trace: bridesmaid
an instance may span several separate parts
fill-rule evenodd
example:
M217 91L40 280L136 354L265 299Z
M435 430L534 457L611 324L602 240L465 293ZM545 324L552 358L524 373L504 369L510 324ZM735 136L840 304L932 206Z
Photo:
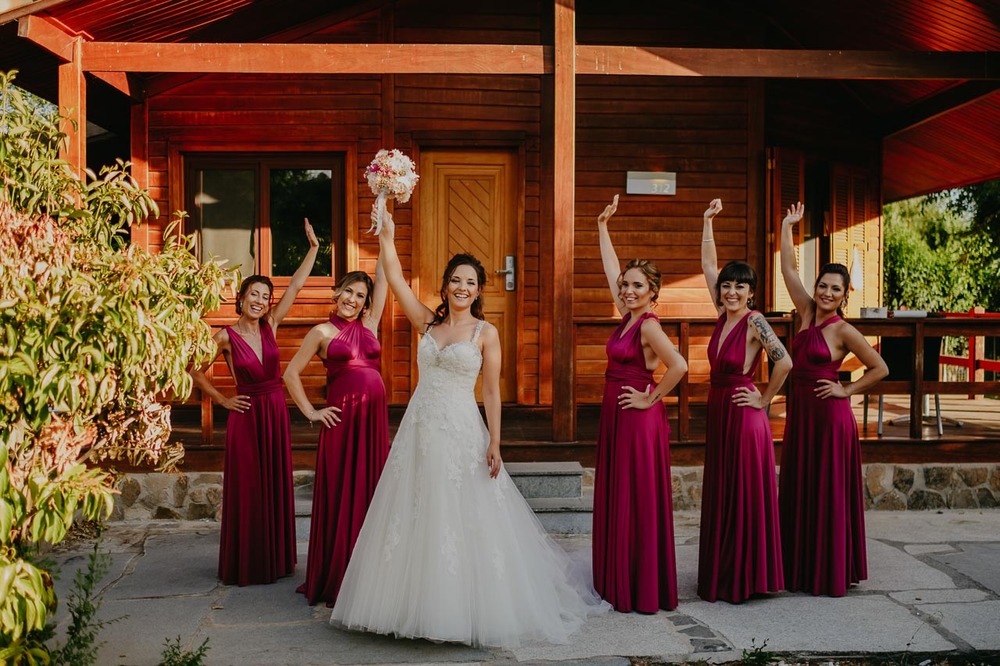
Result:
M387 283L378 262L374 284L366 273L359 271L348 272L336 285L334 293L335 309L329 320L316 326L309 332L284 373L286 386L302 413L312 422L321 422L313 491L313 504L305 582L298 589L312 606L321 601L332 607L337 597L346 568L389 451L387 399L380 366L381 347L376 334L387 294ZM300 375L314 355L322 360L327 370L326 407L316 410L306 396Z
M292 574L296 563L289 413L282 388L279 353L274 335L314 266L319 244L312 227L306 219L305 231L310 247L278 304L271 308L273 286L269 278L259 275L250 276L241 283L235 310L241 316L235 326L225 326L213 336L236 381L236 395L227 398L205 377L204 368L191 371L195 385L230 412L227 427L224 469L222 519L218 576L224 584L248 585L273 583L278 578Z
M771 593L784 589L773 438L766 409L782 385L792 367L791 359L763 315L752 309L757 277L752 267L743 261L731 261L719 272L712 220L723 209L720 199L714 199L704 214L702 267L711 298L719 315L707 351L712 373L708 406L699 554L698 596L709 602L719 599L738 604L754 594ZM763 395L753 383L762 347L775 366Z
M606 224L617 209L618 195L598 217L601 256L613 300L623 319L607 344L608 363L598 437L593 526L593 569L595 590L619 611L649 613L676 608L677 590L672 511L672 493L668 445L669 425L662 398L673 389L687 371L687 363L671 343L654 312L662 275L649 260L631 260L622 273ZM662 361L668 368L658 384L652 372Z
M803 204L790 207L782 223L781 264L783 279L803 324L792 343L794 367L782 455L779 494L786 589L820 595L843 596L849 586L867 578L863 489L859 434L848 396L864 393L889 373L884 361L858 330L842 319L851 276L845 266L833 263L822 266L811 297L802 284L796 268L792 227L803 218ZM839 367L846 354L852 353L867 367L862 379L845 385L839 382Z

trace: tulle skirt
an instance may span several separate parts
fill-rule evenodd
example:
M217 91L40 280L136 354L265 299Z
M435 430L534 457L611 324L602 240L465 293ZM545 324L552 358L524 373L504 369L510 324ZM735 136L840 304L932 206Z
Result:
M420 408L412 403L402 422L357 541L330 622L336 626L404 637L511 648L528 639L565 643L590 614L608 611L609 607L596 596L588 579L587 563L578 566L546 533L504 469L496 480L489 477L485 457L489 436L474 403L452 406L446 424L436 419L411 418Z

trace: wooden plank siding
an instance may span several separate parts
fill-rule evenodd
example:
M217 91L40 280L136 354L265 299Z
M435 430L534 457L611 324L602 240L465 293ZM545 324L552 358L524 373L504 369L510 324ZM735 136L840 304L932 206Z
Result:
M616 193L622 193L619 209L609 226L619 259L623 262L635 257L653 260L663 274L658 314L669 317L714 315L702 275L700 262L702 214L711 198L722 197L724 210L715 223L719 260L746 259L748 246L757 240L748 237L747 214L748 188L748 85L745 81L642 78L612 79L583 75L578 83L577 212L576 223L574 317L604 317L616 315L601 265L595 218ZM625 195L625 176L627 170L677 172L677 194L673 196Z
M566 329L579 336L570 355L576 406L601 402L607 333L616 316L600 261L595 217L617 192L623 196L610 230L620 259L647 258L655 261L664 275L657 313L669 321L668 334L685 347L691 371L674 401L703 401L708 369L706 349L715 313L700 271L701 216L711 198L721 197L725 208L715 223L719 261L751 260L759 272L758 302L768 293L766 232L772 225L763 215L763 147L783 145L839 156L822 134L838 106L819 118L804 117L771 83L737 78L577 75L575 82L575 156L570 301L572 324L560 329L553 306L553 267L560 241L554 219L554 94L552 76L530 74L398 74L304 75L216 74L185 78L147 99L132 115L144 122L145 147L133 151L143 157L145 183L164 213L181 208L184 152L294 152L327 145L350 152L353 167L349 267L374 272L378 241L364 234L373 198L361 171L379 148L399 148L419 162L421 150L506 148L518 151L522 213L519 230L517 404L546 407L553 405L553 384L568 371L555 362L554 346L573 344L553 332ZM551 45L553 21L549 4L518 0L500 12L453 0L436 0L430 4L400 2L392 12L375 9L308 35L311 42L356 44L369 42ZM605 25L605 12L589 1L576 32L580 43L685 45L703 38L684 34L683 24L665 22L658 28L615 14L615 25ZM402 310L391 298L382 325L383 364L390 404L405 405L415 385L414 334ZM330 280L311 280L278 333L282 362L287 364L308 328L326 318L330 310ZM396 238L404 273L410 276L417 261L414 238L420 187L409 204L395 206ZM626 171L676 171L678 192L673 196L625 195ZM308 395L317 403L323 399L324 369L315 358L303 376ZM151 250L162 246L166 215L138 236ZM876 140L853 136L849 154L877 155ZM222 361L213 366L214 379L225 392L234 384ZM235 321L232 304L208 318L214 326ZM867 210L877 210L877 189L868 191ZM836 134L847 134L850 119L843 119ZM277 282L276 299L288 280Z

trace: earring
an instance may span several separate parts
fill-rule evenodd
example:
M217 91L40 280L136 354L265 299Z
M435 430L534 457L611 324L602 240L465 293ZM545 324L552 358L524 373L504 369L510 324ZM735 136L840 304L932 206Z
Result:
M755 305L754 299L755 298L752 297L748 298L747 305L748 309L754 309Z

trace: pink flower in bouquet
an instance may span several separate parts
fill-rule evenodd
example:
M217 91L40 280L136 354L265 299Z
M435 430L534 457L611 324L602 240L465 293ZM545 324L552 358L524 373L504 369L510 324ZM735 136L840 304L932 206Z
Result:
M366 174L371 191L376 195L384 193L390 195L398 202L405 203L410 197L419 177L415 172L415 166L412 160L398 149L389 150L381 149L366 169Z
M394 149L390 150L383 149L378 152L373 160L366 169L366 176L372 192L377 195L376 205L378 209L378 220L369 230L377 235L381 229L382 211L384 210L386 197L391 197L400 203L404 203L409 200L419 178L415 171L415 166L412 160L399 150Z

